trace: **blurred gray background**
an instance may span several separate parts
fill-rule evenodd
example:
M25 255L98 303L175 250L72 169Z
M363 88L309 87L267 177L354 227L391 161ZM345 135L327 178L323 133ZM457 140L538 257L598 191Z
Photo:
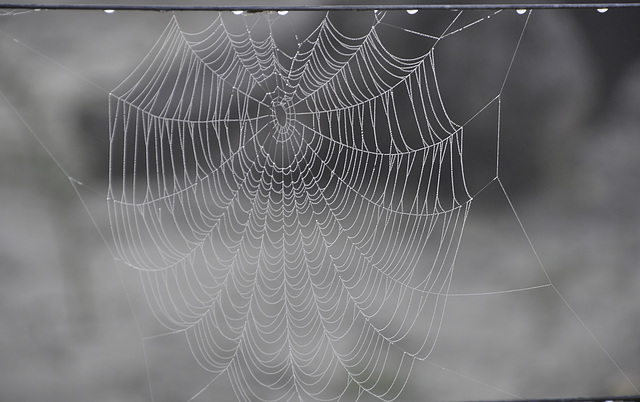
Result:
M608 358L607 352L637 388L640 384L640 206L636 197L640 196L640 43L640 10L610 10L602 15L594 10L533 11L503 94L500 151L500 178L552 283L596 338L597 343L552 287L502 294L450 297L437 348L428 360L417 364L405 393L406 400L463 400L561 397L633 394L637 392ZM154 12L44 11L0 17L0 199L0 401L185 401L208 383L206 376L194 369L188 351L142 340L154 325L142 312L145 298L129 281L130 273L116 265L109 251L106 199L108 151L108 93L132 71L166 26L171 14ZM548 280L501 189L493 184L478 195L472 207L455 270L452 293L483 293L548 284ZM462 123L498 92L525 17L512 12L473 35L454 42L442 52L441 89L454 120ZM472 126L486 135L469 139L464 152L495 148L495 107ZM223 381L204 392L200 400L226 401L233 396ZM207 21L207 13L178 15L181 20ZM482 163L494 169L493 161L468 161L480 171ZM345 23L356 14L342 14Z

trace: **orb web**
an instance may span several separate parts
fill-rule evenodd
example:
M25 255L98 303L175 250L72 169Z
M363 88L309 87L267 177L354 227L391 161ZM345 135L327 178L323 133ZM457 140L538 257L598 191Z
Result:
M200 366L210 372L212 384L221 375L227 375L239 400L351 400L365 392L388 401L399 396L416 359L427 359L436 342L444 312L458 247L472 199L466 184L463 160L463 126L450 119L440 93L436 71L436 50L439 39L465 28L452 28L459 13L443 31L418 34L419 52L409 57L395 54L392 43L384 41L385 12L366 13L369 25L358 33L337 25L329 12L304 36L292 28L289 36L278 35L294 13L245 15L215 14L210 25L197 33L185 33L174 16L153 48L131 75L110 94L109 216L118 260L139 271L149 305L160 323L172 334L183 334Z

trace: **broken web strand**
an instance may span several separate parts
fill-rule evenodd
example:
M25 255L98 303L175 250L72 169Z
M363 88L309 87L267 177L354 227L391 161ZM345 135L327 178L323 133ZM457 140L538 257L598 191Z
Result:
M504 185L499 176L499 141L498 141L497 164L496 173L497 171L496 179L517 221L519 226L527 241L549 285L575 318L593 341L606 357L607 359L623 377L626 381L634 390L638 394L640 394L640 389L628 376L599 340L593 332L568 301L554 284L551 279L548 272L526 230L514 205ZM508 79L515 57L514 53L500 90L500 97L498 105L499 114L501 109L501 97ZM516 48L516 52L520 45L524 34L524 28L518 40ZM532 12L530 9L527 14L527 20L524 27L526 27ZM524 14L523 10L517 10L518 14ZM607 9L597 9L601 13ZM498 140L500 131L498 129Z
M547 270L531 240L527 231L503 183L500 179L498 174L499 158L499 147L498 149L497 166L496 173L497 171L496 179L519 225L537 261L547 280L549 285L585 331L606 357L607 359L623 377L626 381L634 390L638 394L640 394L640 390L636 384L628 376L613 357L602 344L586 323L554 284L551 279ZM500 90L500 96L504 90L515 58L515 54L511 60L509 66L505 79ZM524 29L518 41L517 47L519 47L523 37ZM532 12L533 11L529 10L527 14L527 24ZM607 9L601 8L597 11L603 14ZM501 109L501 98L499 101L499 112ZM524 14L521 10L517 10L518 14Z

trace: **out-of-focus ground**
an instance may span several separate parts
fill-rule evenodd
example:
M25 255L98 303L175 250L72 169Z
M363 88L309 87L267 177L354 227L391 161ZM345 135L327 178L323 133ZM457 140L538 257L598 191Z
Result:
M417 363L405 394L407 400L458 400L562 397L637 393L623 375L640 387L640 157L640 47L632 30L639 10L611 10L607 14L585 11L536 11L532 15L506 85L502 105L500 177L517 212L517 217L496 182L475 197L456 265L452 293L475 294L553 284L539 289L506 293L450 297L438 344L428 361ZM0 401L171 401L187 399L207 383L207 377L193 370L188 350L164 347L160 341L142 341L151 324L145 316L132 314L147 302L129 281L131 273L115 263L109 251L106 205L108 134L108 92L124 79L148 51L168 21L169 13L40 12L0 17L0 193ZM439 70L445 101L455 116L467 116L480 105L474 101L499 88L525 17L513 14L438 53L447 66ZM202 394L202 400L230 400L231 390L223 381ZM483 146L468 129L465 156ZM495 137L495 109L487 111L487 138Z

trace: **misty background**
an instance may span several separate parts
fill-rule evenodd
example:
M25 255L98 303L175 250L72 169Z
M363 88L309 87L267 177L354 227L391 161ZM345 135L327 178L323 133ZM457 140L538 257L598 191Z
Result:
M624 376L640 387L640 207L637 198L640 194L640 43L640 9L611 10L602 14L592 10L534 10L504 89L501 113L499 174L517 215L496 183L479 193L471 208L456 265L451 292L459 294L493 292L548 284L549 280L569 304L571 310L551 287L500 294L450 297L436 349L426 362L417 363L404 395L407 400L465 400L617 395L637 393ZM155 12L43 11L0 16L0 317L0 401L186 401L208 383L206 376L196 368L188 350L143 339L154 325L144 311L145 297L132 282L133 274L115 263L109 251L109 225L106 208L108 149L108 92L127 77L156 41L172 14ZM461 35L441 50L439 76L444 101L455 122L464 123L499 91L525 18L508 9L478 30ZM495 151L497 109L489 109L465 130L465 153L480 182L490 180L495 161L473 159L474 151L486 156ZM211 386L198 400L230 401L232 391L224 381ZM205 13L180 13L180 23L199 25L211 18ZM416 28L433 18L422 12L411 17ZM334 18L347 25L358 13L342 13ZM398 43L398 52L412 43ZM625 375L607 358L607 352Z

